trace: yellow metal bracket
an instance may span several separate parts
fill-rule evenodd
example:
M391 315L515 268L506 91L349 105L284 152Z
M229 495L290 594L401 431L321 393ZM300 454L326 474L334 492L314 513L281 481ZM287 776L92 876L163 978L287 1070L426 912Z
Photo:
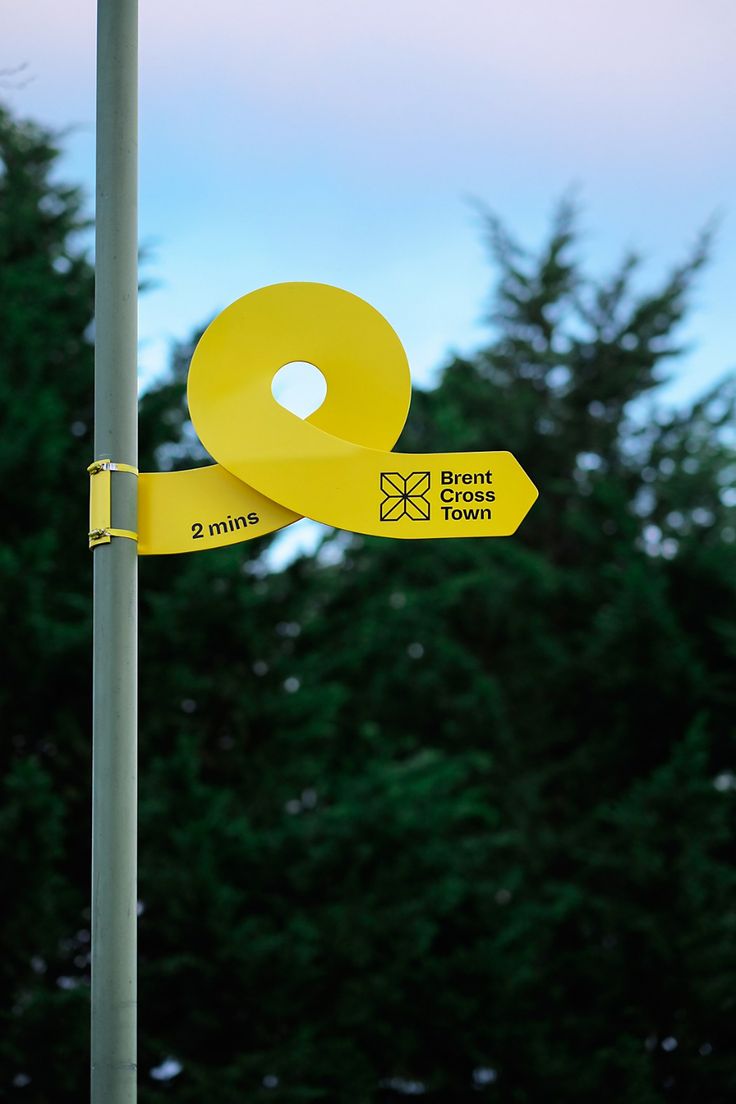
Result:
M93 462L87 469L90 476L90 518L89 545L90 549L109 543L114 536L138 541L138 534L130 530L113 528L111 522L112 509L111 498L111 472L120 471L138 476L138 469L131 465L115 462L109 459L101 459Z

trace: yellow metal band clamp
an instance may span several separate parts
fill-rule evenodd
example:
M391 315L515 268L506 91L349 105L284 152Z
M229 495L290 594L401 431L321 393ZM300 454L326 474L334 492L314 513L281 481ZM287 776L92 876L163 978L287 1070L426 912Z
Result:
M111 472L119 471L138 476L138 469L134 466L106 459L99 459L89 465L87 470L90 476L90 516L89 545L90 549L110 542L113 537L121 537L138 542L138 533L129 530L112 527L111 482Z

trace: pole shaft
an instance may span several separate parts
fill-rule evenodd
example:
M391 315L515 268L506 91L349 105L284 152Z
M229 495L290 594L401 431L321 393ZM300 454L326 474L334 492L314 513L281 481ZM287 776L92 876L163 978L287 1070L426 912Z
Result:
M129 539L117 538L94 549L93 777L91 1049L91 1104L134 1104L136 1099L137 745L137 545ZM95 330L95 459L107 458L137 466L137 52L137 0L98 0L97 63L96 317ZM113 526L137 531L137 491L135 475L113 473Z

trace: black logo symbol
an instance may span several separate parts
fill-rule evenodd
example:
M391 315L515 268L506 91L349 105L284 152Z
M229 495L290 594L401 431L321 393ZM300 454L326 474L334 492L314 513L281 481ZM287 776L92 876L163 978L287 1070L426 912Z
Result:
M430 487L430 472L424 472L413 472L405 477L395 472L382 472L380 478L380 489L385 496L380 507L380 521L397 521L405 516L413 521L430 521L430 504L426 497Z

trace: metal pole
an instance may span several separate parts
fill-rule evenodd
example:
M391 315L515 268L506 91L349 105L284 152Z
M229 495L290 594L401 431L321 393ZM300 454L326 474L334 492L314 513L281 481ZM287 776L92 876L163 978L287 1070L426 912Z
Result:
M133 540L117 537L94 549L93 781L91 1041L91 1104L134 1104L136 1097L136 1038L137 666L137 546ZM98 0L97 62L96 320L95 391L95 458L137 466L137 0ZM112 526L137 531L137 492L135 475L112 472Z

